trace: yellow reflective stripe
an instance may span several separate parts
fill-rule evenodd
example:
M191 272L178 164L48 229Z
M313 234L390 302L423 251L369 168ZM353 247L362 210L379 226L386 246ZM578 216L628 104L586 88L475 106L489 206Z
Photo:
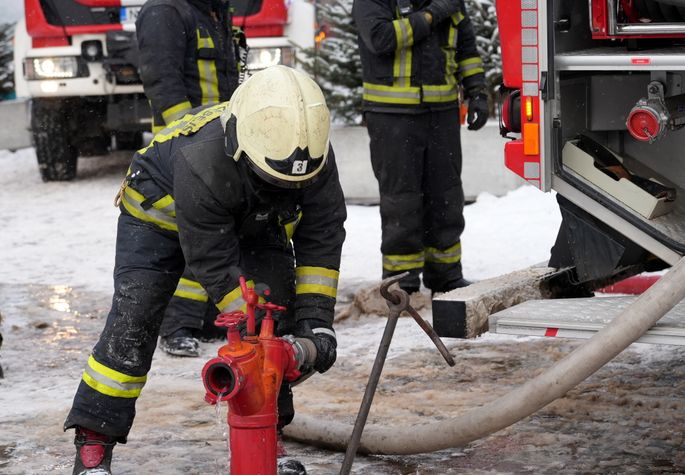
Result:
M422 268L424 264L424 253L412 253L414 254L396 255L383 255L383 268L392 271L396 271L418 269Z
M181 278L174 293L174 296L191 300L203 302L208 302L208 295L207 293L198 282L183 278Z
M468 58L458 62L458 69L459 75L461 79L466 78L479 73L484 73L483 63L480 57L474 57L472 58Z
M401 87L408 87L410 84L411 73L412 51L411 46L413 43L413 31L408 19L402 19L393 21L397 42L397 47L395 53L393 67L393 77L395 78L394 85Z
M456 101L458 97L458 91L455 84L447 84L445 85L426 85L422 86L424 102L447 102Z
M398 104L420 104L421 100L420 87L406 87L379 85L365 82L363 85L363 99L368 101Z
M90 387L96 391L109 396L127 398L135 398L139 396L147 380L147 376L130 376L107 367L96 361L92 355L88 359L87 365L82 376L83 381Z
M296 267L296 278L302 278L308 276L321 276L337 280L339 276L339 271L331 269L321 267L307 266Z
M296 286L296 294L319 294L327 296L333 298L337 298L337 288L333 288L325 285L311 284L299 284L299 282Z
M211 104L219 101L218 79L216 67L216 63L214 60L198 59L197 63L199 75L200 86L202 93L202 104ZM212 37L202 37L199 28L197 31L198 49L207 48L215 48Z
M446 59L445 74L445 80L446 84L456 84L457 80L456 79L457 69L456 56L458 40L458 31L453 22L450 24L447 42L445 46L442 47ZM453 21L455 16L453 15Z
M212 49L215 48L213 40L211 36L205 37L201 37L201 32L198 28L196 31L197 36L198 48L199 49L208 48Z
M199 79L202 92L202 104L210 104L218 102L219 98L218 87L218 81L215 61L211 60L198 60Z
M168 215L154 208L147 209L143 209L141 203L145 200L144 196L129 186L126 186L122 199L122 203L127 211L133 216L143 221L150 222L164 229L174 231L178 231L178 227L175 218Z
M229 102L224 102L204 109L193 115L186 115L181 119L173 122L156 134L150 144L138 152L141 155L145 153L156 144L165 142L181 135L189 135L195 132L208 123L215 119L220 117L221 113L228 107Z
M156 134L165 129L165 126L159 125L160 126L154 125L152 127L152 133L155 134ZM144 150L148 149L147 148L143 149Z
M446 249L439 249L432 247L425 248L426 262L431 262L445 264L450 264L460 262L461 258L461 243L459 242Z
M246 311L246 303L242 296L242 292L240 286L238 286L224 296L216 306L222 313L226 313L238 310ZM246 282L248 288L254 288L254 283L251 279Z
M296 267L296 294L321 294L333 298L337 298L337 289L339 272L335 270L321 267L307 266Z
M166 125L184 116L192 107L191 103L188 101L184 101L165 110L161 113Z
M409 19L405 19L393 20L393 26L395 31L396 37L397 49L405 48L405 47L413 45L413 30L409 21Z
M301 210L298 210L297 216L295 220L290 222L283 225L285 230L286 234L287 241L293 240L292 239L303 214Z
M172 217L176 217L175 210L175 203L173 197L170 195L165 195L164 197L156 201L152 205L152 207Z

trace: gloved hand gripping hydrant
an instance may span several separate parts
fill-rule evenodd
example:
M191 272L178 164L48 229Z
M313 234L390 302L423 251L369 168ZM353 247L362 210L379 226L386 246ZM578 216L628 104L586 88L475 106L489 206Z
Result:
M246 305L246 312L238 311L220 314L214 324L227 327L227 344L218 349L218 356L207 362L202 371L202 379L207 392L205 398L208 403L215 404L221 401L228 401L228 424L230 428L230 475L275 475L277 471L277 423L278 419L277 398L283 379L292 382L302 378L300 369L312 367L316 358L316 348L310 340L290 337L282 338L274 336L274 325L273 312L282 312L287 308L271 303L260 303L258 293L246 285L245 277L240 276L240 286ZM256 309L264 311L260 332L257 337L255 314ZM239 327L244 322L246 326L246 335L242 337Z

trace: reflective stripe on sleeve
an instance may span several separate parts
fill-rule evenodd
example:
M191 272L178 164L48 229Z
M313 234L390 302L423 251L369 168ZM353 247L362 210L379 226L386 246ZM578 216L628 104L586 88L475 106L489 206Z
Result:
M174 121L179 119L185 115L193 107L189 101L184 101L167 109L162 112L162 116L166 124L169 124Z
M286 234L286 238L288 242L292 240L293 237L298 225L301 220L303 214L301 210L298 210L297 216L294 220L287 223L283 224Z
M383 255L383 269L391 271L399 271L419 269L423 268L424 262L424 253L412 253L414 254L396 255Z
M171 217L176 217L175 210L175 203L173 197L170 195L165 195L164 197L156 201L152 205L152 207L158 210Z
M395 32L396 37L397 49L405 48L413 45L413 30L409 21L406 17L402 19L394 20L393 25Z
M471 57L458 62L458 74L461 80L476 74L484 73L483 63L480 57Z
M413 31L408 19L393 21L396 34L397 46L395 53L393 68L393 74L394 80L393 87L398 88L407 88L410 86L412 65L412 51L411 44L413 44Z
M333 298L337 298L337 288L339 275L338 271L322 267L304 266L296 267L296 294L321 294Z
M239 310L246 311L246 303L243 298L240 286L238 286L224 296L220 302L215 306L223 313L227 313ZM246 284L248 288L254 288L254 281L248 280Z
M175 298L176 297L202 302L208 302L208 294L198 282L183 278L181 278L174 293Z
M431 247L427 247L425 250L426 261L429 262L444 264L450 264L460 262L461 258L461 243L457 241L457 243L443 250Z
M144 196L135 190L129 185L124 190L122 198L122 203L125 209L133 216L143 221L152 223L163 229L174 231L178 231L175 217L168 214L161 210L154 207L147 209L142 208L142 204L145 200Z
M92 355L88 359L87 365L82 377L83 381L90 387L99 393L114 397L129 398L138 398L147 379L147 376L130 376L107 367L96 361Z

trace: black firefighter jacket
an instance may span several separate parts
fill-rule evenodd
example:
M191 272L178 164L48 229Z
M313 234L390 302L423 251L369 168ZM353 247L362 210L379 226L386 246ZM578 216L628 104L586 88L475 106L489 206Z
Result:
M476 37L463 0L453 0L461 10L437 25L430 25L421 11L431 0L412 0L413 12L405 16L400 15L396 0L355 0L353 6L353 17L358 29L363 81L363 110L382 112L420 112L429 109L442 109L454 107L458 104L459 94L458 87L460 83L466 91L484 86L484 69L476 48Z
M156 135L152 143L135 154L127 178L128 183L122 198L122 206L129 214L169 231L177 231L187 266L221 311L232 311L231 304L240 298L236 271L240 261L240 248L278 245L286 252L295 253L296 296L294 310L297 319L316 318L332 324L342 246L345 236L344 225L346 210L333 152L330 148L327 166L313 184L301 190L276 189L255 178L243 158L237 162L226 154L224 134L219 118L228 103L221 103L186 117Z
M140 71L145 91L153 109L153 132L158 132L165 125L181 117L194 107L227 101L238 84L238 74L235 45L231 37L232 20L227 0L149 0L144 5L136 22L136 27L140 57Z

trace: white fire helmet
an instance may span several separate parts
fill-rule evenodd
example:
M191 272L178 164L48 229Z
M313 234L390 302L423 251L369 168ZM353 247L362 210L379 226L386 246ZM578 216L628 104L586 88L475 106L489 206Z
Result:
M227 153L237 161L244 155L252 169L260 178L274 185L285 188L301 188L311 183L325 166L329 147L330 116L322 91L314 81L305 74L285 66L273 66L254 74L236 89L231 98L229 106L222 114L221 121L225 131Z

